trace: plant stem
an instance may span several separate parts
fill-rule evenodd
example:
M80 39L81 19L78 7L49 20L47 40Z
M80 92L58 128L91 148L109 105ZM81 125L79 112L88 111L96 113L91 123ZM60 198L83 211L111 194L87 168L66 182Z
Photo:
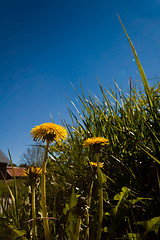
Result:
M96 153L97 169L98 178L99 182L99 216L98 223L97 236L96 240L100 240L101 238L101 230L102 226L103 214L103 191L102 182L102 178L99 166L99 158L98 153Z
M90 189L88 200L88 204L87 215L86 223L87 227L85 237L86 240L89 240L89 212L92 195L93 184L95 182L92 180L91 184Z
M42 171L41 184L41 194L42 206L42 210L43 224L45 236L45 240L49 240L49 227L47 211L46 200L46 165L47 157L48 153L49 141L47 141L47 145L46 146L44 159L42 167Z
M81 224L81 217L80 215L77 219L76 227L75 231L75 235L74 240L79 240L79 236Z
M33 221L32 222L33 232L33 236L36 237L37 237L37 229L36 220L36 216L35 201L35 195L36 187L34 183L33 183L31 187L32 187L32 217Z

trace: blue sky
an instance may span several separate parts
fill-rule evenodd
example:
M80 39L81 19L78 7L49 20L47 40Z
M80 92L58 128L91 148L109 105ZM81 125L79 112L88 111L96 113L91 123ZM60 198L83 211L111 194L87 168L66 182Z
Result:
M115 78L121 88L127 92L129 78L131 75L133 82L140 79L136 64L133 60L133 56L128 42L118 19L117 14L119 14L126 29L136 49L146 74L148 78L160 77L160 0L145 1L135 0L114 0L110 1L106 0L83 0L79 1L71 0L31 0L0 0L0 148L7 156L7 149L9 148L14 162L18 164L22 153L24 153L28 145L34 144L30 135L30 130L36 125L50 121L50 113L55 123L61 124L59 114L69 122L70 121L67 106L72 107L67 99L67 97L75 101L76 95L70 83L72 82L76 89L80 92L80 80L82 83L83 87L86 92L89 90L99 96L99 88L97 80L97 76L103 85L107 88L113 87Z

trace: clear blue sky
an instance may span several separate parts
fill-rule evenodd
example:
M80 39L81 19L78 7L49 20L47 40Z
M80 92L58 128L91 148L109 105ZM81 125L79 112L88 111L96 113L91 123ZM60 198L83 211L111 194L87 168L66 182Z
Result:
M67 97L75 101L76 95L70 84L71 81L78 91L80 91L80 80L86 92L88 90L98 95L99 91L97 74L101 82L106 88L113 87L115 77L117 82L123 89L127 90L129 77L132 76L132 80L135 81L139 79L136 64L133 60L133 56L128 42L118 19L117 14L119 14L136 49L146 74L148 78L160 76L160 0L114 0L110 1L106 0L44 0L0 0L0 148L7 156L7 148L9 148L14 162L18 164L20 160L21 155L29 145L34 143L31 138L30 133L31 128L38 124L50 121L50 112L56 124L61 124L59 114L68 121L70 121L67 109L67 105L71 107Z

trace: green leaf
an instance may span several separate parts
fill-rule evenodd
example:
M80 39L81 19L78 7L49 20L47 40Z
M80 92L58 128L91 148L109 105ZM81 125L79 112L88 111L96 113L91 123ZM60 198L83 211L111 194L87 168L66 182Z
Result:
M126 197L124 198L128 197L128 193L129 189L127 187L123 187L121 192L117 194L114 196L114 200L122 201L123 198Z
M103 215L110 216L110 214L111 213L107 212Z
M74 240L75 224L77 216L75 215L73 210L74 208L77 204L77 197L75 193L74 186L72 188L72 192L69 205L68 218L67 216L66 230L65 228L66 233L68 236L69 240ZM66 208L68 207L66 204Z
M138 198L138 197L135 199L131 199L127 201L132 205L133 205L140 201L145 200L153 200L150 198Z
M106 227L105 226L103 231L107 233L108 232L108 228Z
M15 234L19 237L24 240L27 240L26 236L25 238L26 232L26 231L22 229L22 230L14 228L14 226L10 224L6 224L10 229L14 231Z
M119 20L127 37L131 47L133 53L138 67L139 72L141 76L141 78L143 82L144 88L147 98L148 102L151 115L152 118L155 125L157 125L157 121L158 117L157 111L155 111L154 102L154 98L153 96L150 88L145 74L142 66L138 57L135 49L130 39L122 22L119 16L118 14L118 16Z
M144 234L144 236L149 232L154 231L157 236L158 234L158 232L160 224L160 217L155 217L149 220L143 221L139 221L136 223L144 227L146 230Z
M129 233L124 237L127 237L127 239L132 240L142 240L142 238L140 234L138 233Z
M114 200L118 200L118 202L116 206L113 210L113 214L116 215L121 204L124 199L128 197L128 195L129 189L127 187L123 187L121 192L117 194L114 196Z
M66 216L66 214L69 210L69 204L65 203L65 209L64 207L63 212Z
M153 105L151 97L150 90L147 79L145 75L144 71L138 57L135 49L129 37L123 24L119 16L118 14L118 16L119 20L127 37L129 42L135 58L140 74L144 85L145 89L150 105L150 107L153 107Z
M101 185L107 182L107 177L106 176L101 170L98 164L97 166L97 170L99 181L100 186Z
M72 192L70 202L70 209L74 207L75 205L76 207L77 202L77 198L75 193L74 186L72 188Z

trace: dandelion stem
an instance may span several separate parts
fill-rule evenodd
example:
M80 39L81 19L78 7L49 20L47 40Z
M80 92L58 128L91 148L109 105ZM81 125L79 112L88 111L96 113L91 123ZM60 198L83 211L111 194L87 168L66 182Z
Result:
M99 182L99 216L98 223L97 236L96 240L100 240L101 238L101 230L102 226L103 214L103 191L102 182L102 178L99 165L99 158L98 153L96 153L97 169L98 178Z
M88 201L88 203L87 216L86 223L87 227L85 237L86 240L89 240L89 216L90 218L89 213L91 201L92 195L93 183L95 182L92 180L90 188L89 196Z
M41 192L42 208L43 224L45 236L45 240L49 240L49 226L47 213L46 198L46 165L47 157L48 153L49 141L47 141L47 145L46 146L44 159L42 167L42 171L41 184Z
M34 183L33 183L31 187L32 187L32 219L34 219L32 223L33 231L33 236L36 237L37 237L37 232L36 217L35 202L35 195L36 187Z

